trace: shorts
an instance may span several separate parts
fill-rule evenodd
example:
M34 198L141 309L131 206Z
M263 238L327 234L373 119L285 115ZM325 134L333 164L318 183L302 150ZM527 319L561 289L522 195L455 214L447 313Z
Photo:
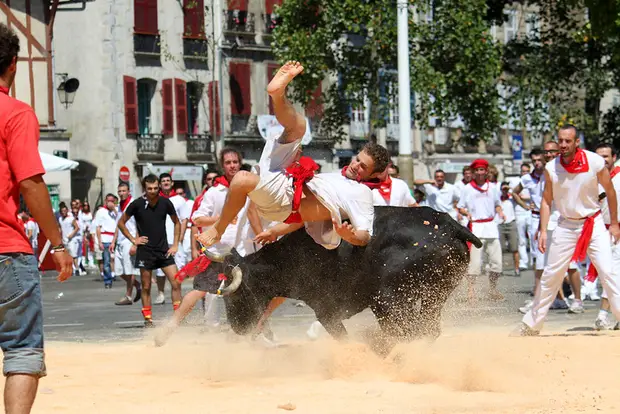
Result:
M139 269L150 270L162 269L170 266L175 265L174 257L166 257L167 252L150 249L143 246L139 246L137 250L136 256L135 260Z
M506 224L499 224L500 242L501 242L502 250L511 253L518 252L518 236L516 222L514 221Z
M46 369L44 357L44 348L43 323L40 280L37 263L34 255L18 254L0 254L0 347L4 354L3 372L5 376L12 374L26 374L41 377L46 376Z
M193 280L193 289L198 291L210 293L216 293L222 281L218 279L220 274L224 272L224 266L222 263L212 262L205 271L195 276Z
M81 250L82 242L81 238L78 238L74 237L74 238L68 241L66 247L68 251L72 258L76 258L81 257Z
M103 260L103 253L99 247L99 243L97 242L94 243L94 248L95 260L99 261L97 262L102 262Z
M136 255L130 255L130 251L133 245L130 240L123 240L121 243L117 244L115 257L114 264L114 270L116 274L121 275L139 275L139 270L135 266L135 261Z

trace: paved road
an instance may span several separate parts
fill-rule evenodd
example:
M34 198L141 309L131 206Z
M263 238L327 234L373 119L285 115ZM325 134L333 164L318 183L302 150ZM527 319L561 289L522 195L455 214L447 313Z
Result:
M102 282L95 282L96 275L74 277L64 284L56 282L54 272L47 272L43 278L44 323L47 340L95 341L136 340L145 335L139 303L129 306L115 306L114 302L123 295L124 282L116 282L111 290L104 290ZM465 301L464 282L452 296L444 312L443 324L446 329L458 329L474 325L504 329L508 332L517 325L521 316L516 310L528 298L533 284L533 271L524 271L518 278L508 271L500 280L500 288L507 298L502 302L491 302L483 299L475 306L470 306ZM299 302L290 300L277 310L273 317L274 330L279 336L302 335L314 318L311 308L294 306ZM581 315L572 315L564 311L551 311L546 325L549 330L590 331L600 302L585 302L586 312ZM368 310L344 323L352 330L362 329L375 324L373 316ZM154 322L163 321L173 313L168 295L166 305L153 306ZM188 319L187 329L201 329L200 309L195 309ZM488 284L487 280L479 278L480 298L484 297ZM191 289L191 281L185 281L183 293ZM505 269L510 267L507 260Z

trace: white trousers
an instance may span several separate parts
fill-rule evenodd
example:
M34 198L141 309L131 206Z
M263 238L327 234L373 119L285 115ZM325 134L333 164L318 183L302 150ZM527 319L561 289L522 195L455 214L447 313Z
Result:
M468 275L477 276L481 273L482 260L483 254L484 254L488 261L488 271L496 273L502 273L502 251L499 239L492 239L482 238L482 247L479 249L472 245L470 252L470 261L468 269Z
M529 260L527 250L527 236L529 235L531 227L531 216L529 212L526 215L522 214L516 216L516 221L518 236L518 238L519 268L527 268L529 264Z
M616 280L620 279L620 243L612 245L612 275ZM601 296L608 299L607 289L603 288L603 292Z
M562 218L551 236L551 242L548 252L548 264L545 268L542 276L540 293L534 298L533 308L523 317L523 322L534 330L540 330L550 307L561 286L583 227L583 221L570 220ZM620 318L620 281L616 274L612 273L612 251L610 234L605 227L602 216L598 215L595 220L592 237L587 251L588 255L599 271L599 276L604 289L607 290L612 311L616 319Z

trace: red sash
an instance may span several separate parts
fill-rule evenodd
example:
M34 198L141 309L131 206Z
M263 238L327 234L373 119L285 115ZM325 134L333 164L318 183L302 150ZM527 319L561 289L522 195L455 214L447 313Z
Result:
M570 261L576 262L580 262L586 259L587 249L591 240L595 218L601 214L600 210L594 214L586 218L580 235L576 245L575 251Z
M300 213L298 212L303 194L303 185L312 179L319 168L318 164L311 157L302 156L298 161L286 168L285 173L288 177L293 177L293 183L294 193L291 213L284 222L288 224L295 223L302 223L303 221Z
M562 157L560 157L560 163L564 168L567 172L576 174L586 172L589 170L589 166L586 154L581 148L577 148L575 155L570 163L565 163Z

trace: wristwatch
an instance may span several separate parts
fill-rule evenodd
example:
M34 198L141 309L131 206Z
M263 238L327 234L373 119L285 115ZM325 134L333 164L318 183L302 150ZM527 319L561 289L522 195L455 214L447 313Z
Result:
M53 254L57 252L63 252L66 250L64 244L60 243L62 244L56 245L58 246L53 246L50 251L51 254Z

